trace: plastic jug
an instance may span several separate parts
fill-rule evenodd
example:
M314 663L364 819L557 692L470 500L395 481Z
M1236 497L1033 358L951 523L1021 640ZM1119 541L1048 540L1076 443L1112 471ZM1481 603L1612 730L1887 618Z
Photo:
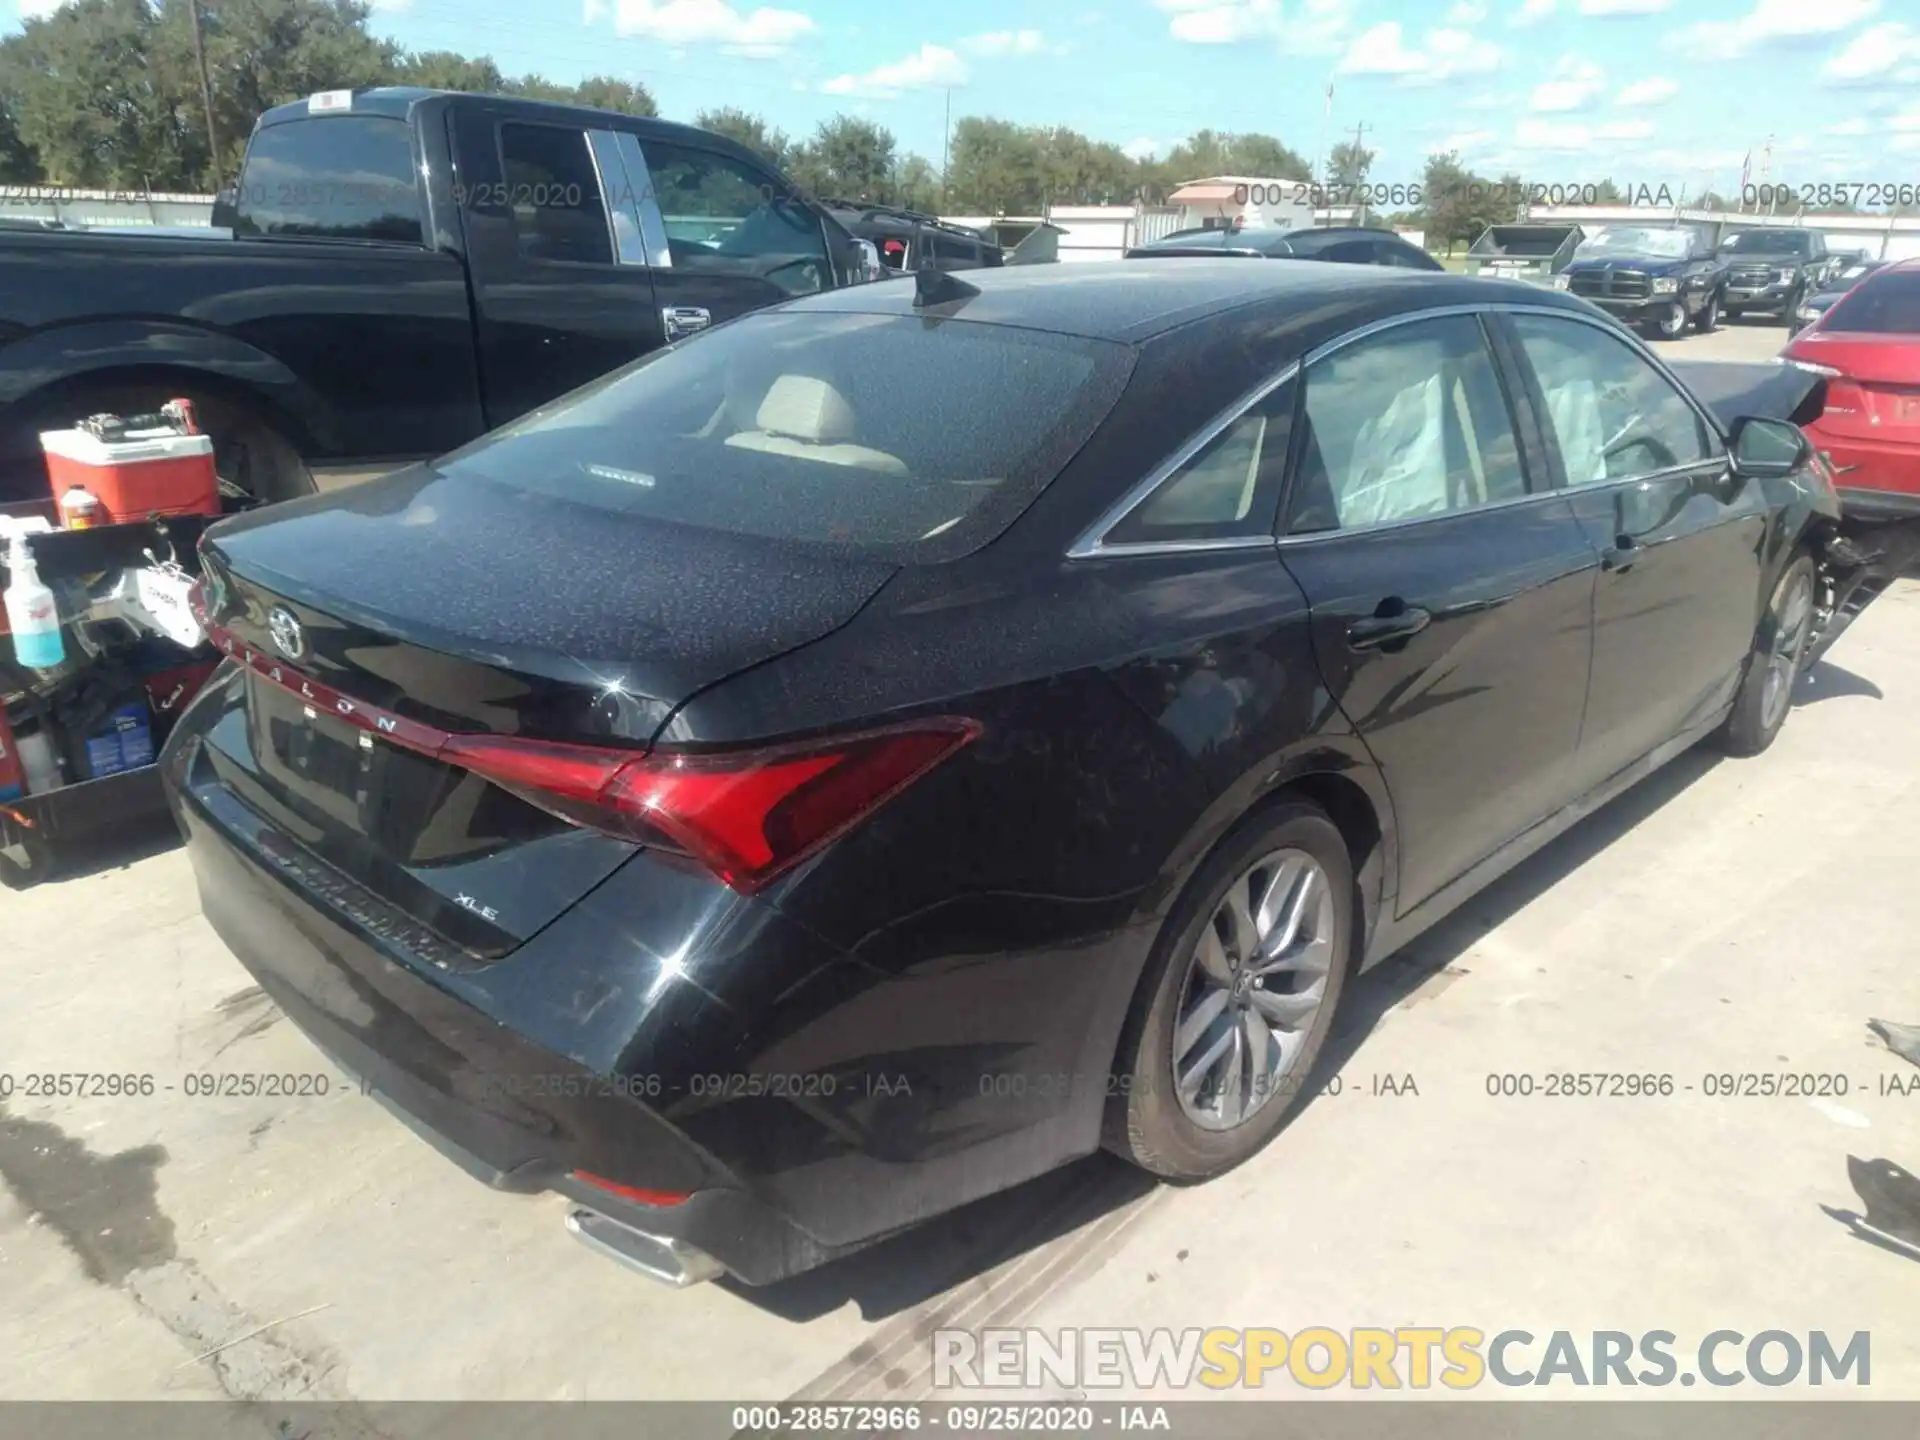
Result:
M12 537L7 558L11 579L4 593L4 604L13 640L14 651L19 663L31 669L51 669L64 660L64 645L54 593L40 581L26 534L16 532Z

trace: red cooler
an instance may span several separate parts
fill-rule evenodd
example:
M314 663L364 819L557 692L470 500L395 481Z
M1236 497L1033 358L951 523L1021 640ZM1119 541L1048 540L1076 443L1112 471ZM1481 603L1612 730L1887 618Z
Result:
M220 503L211 438L170 426L136 429L116 426L102 433L98 420L78 428L39 434L56 498L77 487L96 497L104 514L103 523L133 523L155 516L219 514Z

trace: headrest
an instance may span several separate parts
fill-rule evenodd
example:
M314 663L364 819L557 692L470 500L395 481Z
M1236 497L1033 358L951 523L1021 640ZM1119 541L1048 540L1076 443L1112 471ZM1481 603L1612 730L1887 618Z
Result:
M788 374L776 379L757 411L756 422L761 431L818 445L849 442L854 436L854 415L846 399L828 382L814 377Z

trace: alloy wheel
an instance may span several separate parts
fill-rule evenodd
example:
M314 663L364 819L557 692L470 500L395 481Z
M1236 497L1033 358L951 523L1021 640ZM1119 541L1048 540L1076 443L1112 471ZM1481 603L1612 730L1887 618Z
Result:
M1299 1078L1293 1074L1324 1001L1335 944L1335 895L1324 869L1308 852L1288 847L1259 859L1235 877L1201 930L1190 958L1171 1047L1175 1091L1184 1114L1205 1130L1229 1130L1245 1122Z
M1773 638L1766 657L1767 668L1762 696L1761 717L1764 729L1771 730L1783 720L1811 630L1814 608L1812 577L1804 572L1797 575L1790 588L1781 598L1776 612Z

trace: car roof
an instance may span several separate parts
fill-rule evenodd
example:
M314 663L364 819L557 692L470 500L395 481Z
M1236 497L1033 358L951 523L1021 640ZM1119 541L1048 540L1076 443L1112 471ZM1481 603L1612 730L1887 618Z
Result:
M831 312L955 318L1136 344L1191 322L1265 302L1284 299L1324 315L1327 303L1350 305L1357 311L1398 300L1405 311L1456 304L1514 303L1514 282L1435 272L1303 260L1283 265L1253 265L1239 259L1194 258L1178 265L1152 265L1113 261L1011 267L965 272L965 283L980 293L963 300L918 311L913 304L917 286L901 278L816 293L780 305L779 312ZM1554 291L1529 287L1526 303L1588 314L1586 303Z

